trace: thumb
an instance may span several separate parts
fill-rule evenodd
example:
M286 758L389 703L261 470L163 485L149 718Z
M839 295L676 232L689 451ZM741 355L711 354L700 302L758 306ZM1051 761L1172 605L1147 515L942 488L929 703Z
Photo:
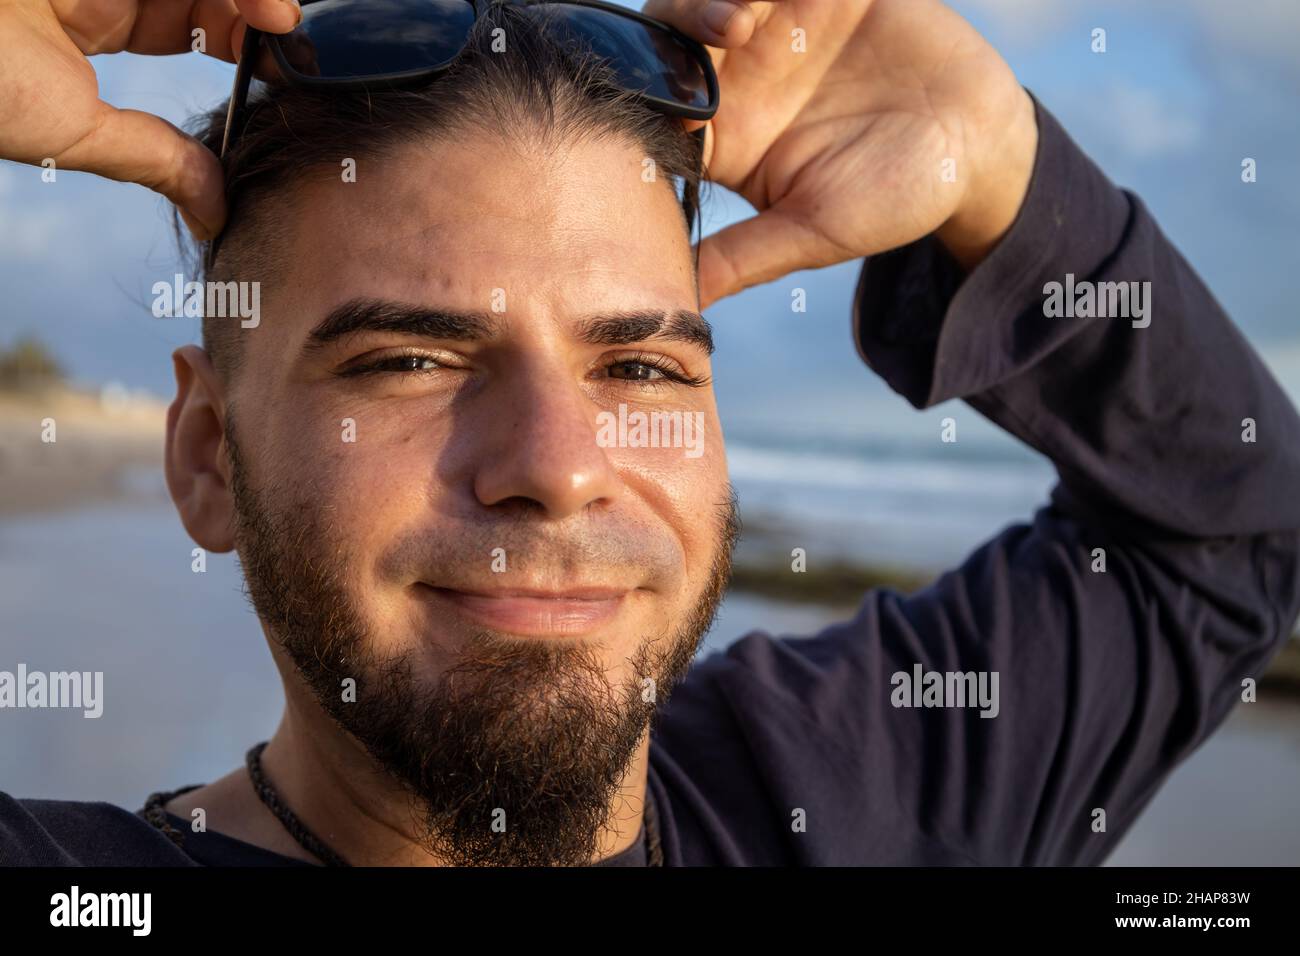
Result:
M92 173L119 181L138 183L162 194L176 205L197 239L214 237L224 223L226 213L222 169L216 156L198 141L159 117L135 110L120 110L101 102L95 115L93 130L54 158L61 168Z
M727 227L702 240L699 251L699 282L702 309L721 299L753 286L774 280L796 271L828 264L834 259L827 256L824 239L799 218L773 207L758 215Z

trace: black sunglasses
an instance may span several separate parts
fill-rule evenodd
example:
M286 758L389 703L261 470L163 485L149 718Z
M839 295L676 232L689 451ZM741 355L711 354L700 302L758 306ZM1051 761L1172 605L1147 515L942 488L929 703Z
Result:
M449 69L466 47L474 24L493 4L506 3L529 10L543 29L570 49L596 54L611 67L619 84L662 114L694 120L709 120L719 108L718 80L707 50L697 41L665 23L602 0L302 0L303 21L287 35L268 34L248 26L229 103L221 150L222 159L234 148L246 123L248 94L254 74L265 81L326 90L349 90L418 85ZM688 189L682 205L692 223L696 204L695 190ZM216 255L218 237L209 242L205 259L209 270ZM703 153L704 128L695 132Z

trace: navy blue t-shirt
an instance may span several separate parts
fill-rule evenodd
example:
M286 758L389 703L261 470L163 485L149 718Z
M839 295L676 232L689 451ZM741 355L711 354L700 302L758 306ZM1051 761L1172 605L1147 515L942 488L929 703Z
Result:
M1113 186L1038 103L1039 149L1026 202L1007 237L967 276L932 236L865 262L854 301L854 336L863 361L918 410L957 397L1053 461L1060 481L1029 522L1009 526L928 587L910 596L885 588L867 593L853 618L804 639L755 633L697 664L655 718L648 785L658 811L665 864L1094 864L1104 859L1171 771L1217 727L1290 633L1300 606L1300 418L1258 357L1135 195ZM307 865L216 833L190 834L187 820L170 819L186 835L181 848L138 814L104 803L16 800L0 794L0 864ZM1099 317L1082 307L1058 316L1045 306L1051 282L1073 291L1093 283L1095 304L1150 282L1146 317ZM927 706L919 686L933 675L997 675L997 707ZM645 865L641 841L607 865Z

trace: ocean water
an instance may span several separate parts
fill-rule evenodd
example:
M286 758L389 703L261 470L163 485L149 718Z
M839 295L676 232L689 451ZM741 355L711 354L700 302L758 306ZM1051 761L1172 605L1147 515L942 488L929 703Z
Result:
M283 703L279 682L232 557L209 555L205 574L191 572L191 547L169 503L159 495L158 477L142 472L129 478L136 499L129 503L0 522L0 669L104 671L106 705L100 719L86 719L76 710L0 710L0 789L16 796L107 800L135 810L153 790L209 781L241 763L247 746L272 734ZM894 461L874 466L837 452L804 473L768 449L742 449L732 465L743 508L772 510L771 520L791 524L862 557L898 556L873 533L911 540L919 563L964 553L1044 490L1052 475L1019 473L1015 462L989 460L977 481L963 468L963 481ZM1300 830L1292 824L1293 794L1300 791L1300 706L1289 702L1239 707L1224 727L1176 773L1112 859L1115 864L1275 864L1300 862ZM717 651L752 629L794 636L814 633L838 615L820 606L787 604L735 592L728 596L701 652ZM943 528L935 513L964 511L967 520ZM853 512L835 518L834 500ZM917 522L917 508L931 520Z
M1056 476L1051 463L1016 444L995 445L888 442L880 439L832 439L823 435L800 437L786 434L766 436L751 433L742 437L728 436L728 464L748 533L769 550L816 549L825 556L929 570L951 567L995 532L1013 522L1027 520L1046 499Z

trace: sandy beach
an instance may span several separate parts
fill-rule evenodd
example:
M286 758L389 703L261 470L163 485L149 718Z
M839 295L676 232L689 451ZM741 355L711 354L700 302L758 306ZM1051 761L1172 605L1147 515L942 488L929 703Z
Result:
M95 392L53 387L37 392L0 392L0 516L57 511L88 504L126 500L145 494L143 483L131 484L131 474L145 468L161 469L167 405L163 402L111 389Z

